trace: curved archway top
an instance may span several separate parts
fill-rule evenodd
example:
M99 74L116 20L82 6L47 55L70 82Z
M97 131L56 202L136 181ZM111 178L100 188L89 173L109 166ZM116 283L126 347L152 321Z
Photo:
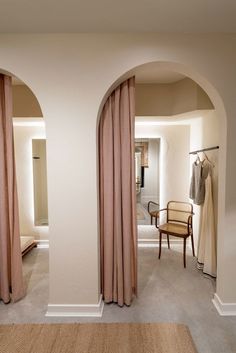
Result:
M42 109L36 96L30 87L23 81L15 75L10 72L6 70L0 69L0 73L7 75L12 77L13 91L13 116L16 117L28 117L32 118L33 117L43 117Z
M7 69L4 69L0 67L0 73L7 75L12 77L13 81L18 84L25 85L31 90L34 95L35 95L33 91L30 87L32 86L30 82L27 82L27 79L23 78L22 75L19 74L14 72L14 73L11 71Z
M187 78L189 78L197 83L206 93L214 106L220 122L220 137L219 162L219 184L220 186L218 194L218 225L217 227L218 231L218 235L217 235L219 243L223 243L224 232L223 231L225 223L225 219L226 179L227 141L227 117L224 102L220 93L211 81L207 77L207 76L198 71L193 67L177 62L150 61L133 67L117 76L117 79L110 83L100 103L97 118L97 126L99 125L99 121L102 109L107 99L111 93L117 86L130 77L136 75L138 69L148 65L152 65L164 70L169 70L182 75ZM217 283L217 292L221 286L221 278ZM219 263L218 268L219 270L223 264ZM221 256L218 249L218 259Z
M213 105L220 113L221 118L226 122L226 113L222 98L212 83L200 73L195 69L184 64L178 62L160 61L152 61L150 62L146 62L136 66L125 72L120 75L115 81L111 82L106 91L102 99L98 110L97 121L99 122L101 112L105 102L113 90L126 79L132 76L136 76L138 72L144 68L149 68L153 70L163 70L174 73L176 77L189 78L198 84L205 92L207 94Z

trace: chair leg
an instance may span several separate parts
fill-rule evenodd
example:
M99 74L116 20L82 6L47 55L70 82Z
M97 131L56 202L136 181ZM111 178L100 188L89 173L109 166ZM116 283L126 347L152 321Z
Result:
M161 248L162 238L162 234L160 231L159 236L159 260L161 256Z
M167 234L167 237L168 249L170 249L170 243L169 238L169 234Z
M159 227L157 224L157 217L155 217L155 224L156 228L160 228Z
M154 217L150 216L151 222L151 226L153 223L153 218Z
M191 238L192 248L192 252L194 258L195 256L194 243L193 233L192 235L191 233Z
M186 238L184 238L183 249L183 256L184 268L186 268Z

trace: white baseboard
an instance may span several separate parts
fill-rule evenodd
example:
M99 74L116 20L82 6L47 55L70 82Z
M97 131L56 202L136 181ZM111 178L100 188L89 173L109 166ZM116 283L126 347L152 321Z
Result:
M103 310L104 306L104 303L101 296L99 301L98 304L48 304L48 309L45 316L50 317L102 317Z
M159 247L159 241L158 237L157 239L148 238L150 239L144 238L139 238L138 241L138 247ZM184 242L180 239L170 239L170 245L182 245L183 243ZM163 239L162 244L163 247L167 247L167 241Z
M219 314L222 316L236 316L236 303L223 303L217 294L215 292L213 300L212 301Z
M49 240L45 240L41 239L40 240L36 240L37 246L39 248L49 248Z

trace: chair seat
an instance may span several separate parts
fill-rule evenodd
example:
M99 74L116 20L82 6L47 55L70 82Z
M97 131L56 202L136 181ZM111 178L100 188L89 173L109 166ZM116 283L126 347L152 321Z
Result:
M187 225L171 223L166 223L159 226L159 231L168 234L173 235L179 237L187 237L191 234L188 234L188 229Z

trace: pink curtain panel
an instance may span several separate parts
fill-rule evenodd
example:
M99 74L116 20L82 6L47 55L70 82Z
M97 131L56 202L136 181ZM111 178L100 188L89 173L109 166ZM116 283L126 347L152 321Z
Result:
M11 301L16 301L22 298L25 293L23 284L22 269L22 261L20 243L19 220L16 179L14 152L13 130L12 115L12 88L11 77L0 74L0 298L5 304Z
M130 305L134 296L137 294L137 236L136 213L135 173L134 156L134 134L135 112L135 78L133 77L123 83L114 90L105 103L101 116L99 127L99 153L100 219L100 237L101 241L100 245L101 257L101 284L103 297L106 303L113 302L118 303L119 306Z

